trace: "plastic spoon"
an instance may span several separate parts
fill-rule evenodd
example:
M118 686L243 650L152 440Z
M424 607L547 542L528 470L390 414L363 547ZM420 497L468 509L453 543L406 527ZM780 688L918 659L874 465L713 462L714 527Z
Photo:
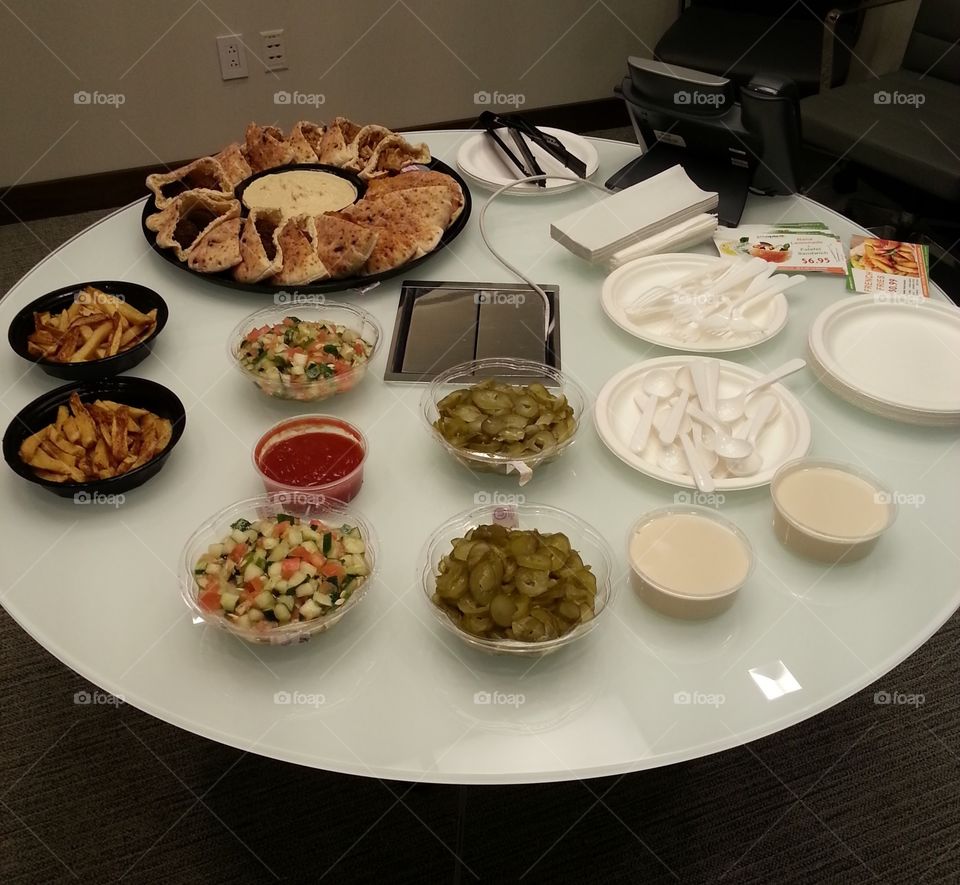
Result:
M711 404L709 382L707 371L707 360L699 359L690 362L690 370L695 388L697 397L701 408L707 412L711 412Z
M716 405L715 413L720 420L726 423L731 423L738 420L744 413L747 398L752 394L802 369L807 365L803 358L796 358L788 361L750 384L737 395L719 400Z
M688 406L687 412L693 418L711 428L714 434L713 447L717 455L725 459L742 459L748 457L753 452L753 446L745 440L731 436L720 424L700 409L693 406Z
M680 367L675 376L674 382L679 390L684 390L691 396L696 395L696 389L692 377L690 366L687 364Z
M641 410L641 419L634 433L631 443L631 450L638 454L642 452L648 441L653 419L657 411L660 399L665 399L671 396L676 390L672 374L663 369L656 369L647 373L641 382L641 386L649 404L647 408Z
M688 433L681 433L679 437L688 466L698 489L706 494L715 491L715 484L711 475L701 460Z
M671 472L683 474L687 471L687 463L682 447L679 442L675 441L668 445L660 447L660 452L657 460L660 466ZM693 422L689 415L683 414L678 433L688 433L695 432L700 427ZM654 426L659 432L669 419L668 413L661 412L654 420ZM709 472L710 467L708 456L701 458Z
M780 409L780 398L771 392L768 392L752 396L748 401L745 407L744 413L748 419L752 419L759 407L768 401L772 402L774 406L767 419L767 423L773 420L779 413Z
M707 387L707 391L709 398L709 404L706 408L707 412L712 415L716 414L719 383L720 366L718 361L714 359L705 360L706 367Z
M632 436L629 445L630 450L637 454L642 453L646 447L657 404L657 401L644 393L634 394L634 401L640 412L640 417Z
M763 467L763 459L756 447L757 438L759 434L779 407L776 397L770 396L759 397L761 401L750 420L744 438L754 448L750 455L741 460L730 459L727 463L727 468L734 476L744 476L756 474Z
M681 389L680 395L671 407L666 419L658 429L659 441L665 446L673 443L679 431L682 420L686 415L686 411L689 398L689 392Z

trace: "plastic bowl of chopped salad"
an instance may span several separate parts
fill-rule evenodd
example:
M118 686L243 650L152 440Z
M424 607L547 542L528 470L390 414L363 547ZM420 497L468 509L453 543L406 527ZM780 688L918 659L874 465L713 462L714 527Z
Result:
M363 379L379 345L383 333L376 319L366 311L353 305L297 296L296 302L262 309L246 317L233 331L229 339L230 360L264 393L278 398L315 402L349 391Z
M254 497L232 504L206 521L188 540L182 556L181 594L195 621L223 629L249 642L276 645L301 643L337 624L364 597L376 570L376 538L371 526L358 512L330 503L312 501L307 508L292 495L281 493Z

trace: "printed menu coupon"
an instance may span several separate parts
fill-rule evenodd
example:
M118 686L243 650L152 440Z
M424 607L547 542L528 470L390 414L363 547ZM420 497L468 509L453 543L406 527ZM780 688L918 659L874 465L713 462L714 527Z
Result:
M714 240L721 255L743 255L761 258L769 262L779 265L778 270L797 272L822 272L840 275L847 274L847 261L841 239L824 224L816 222L792 223L784 222L772 226L758 225L745 225L735 228L718 228Z
M854 235L851 239L847 275L847 290L862 293L902 296L916 298L929 296L929 248L923 245Z

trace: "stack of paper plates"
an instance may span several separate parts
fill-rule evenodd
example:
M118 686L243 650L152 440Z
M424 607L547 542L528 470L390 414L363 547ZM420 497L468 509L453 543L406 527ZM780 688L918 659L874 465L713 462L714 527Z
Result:
M858 294L842 300L823 311L813 323L808 338L810 366L824 386L850 403L868 412L902 422L931 426L960 425L960 311L951 305L923 300L890 301Z

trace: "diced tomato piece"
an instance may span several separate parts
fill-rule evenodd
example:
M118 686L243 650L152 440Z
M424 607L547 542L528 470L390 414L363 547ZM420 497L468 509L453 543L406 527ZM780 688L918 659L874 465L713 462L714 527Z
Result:
M319 553L309 553L306 558L309 563L319 570L323 567L326 562L326 557Z
M282 538L290 528L290 523L285 520L278 522L274 531L274 537Z
M259 576L246 583L246 588L249 593L256 596L263 588L264 582L262 577Z
M208 588L200 593L198 599L200 606L204 611L213 612L220 610L220 596L219 589L210 589Z
M304 546L300 545L290 550L288 556L292 557L296 557L305 558L309 557L310 553Z
M246 554L247 549L246 545L242 543L237 543L232 549L230 553L230 558L236 562L240 562Z
M325 577L343 577L346 573L346 569L341 563L333 561L327 561L320 569L320 573Z
M284 580L288 579L294 575L300 568L301 560L299 557L290 557L283 560L281 568L281 575Z
M365 346L362 340L358 339L354 343L354 349L356 353L361 354L365 354Z
M334 370L337 375L340 375L349 372L352 368L351 364L344 360L340 359L335 359L333 363Z

